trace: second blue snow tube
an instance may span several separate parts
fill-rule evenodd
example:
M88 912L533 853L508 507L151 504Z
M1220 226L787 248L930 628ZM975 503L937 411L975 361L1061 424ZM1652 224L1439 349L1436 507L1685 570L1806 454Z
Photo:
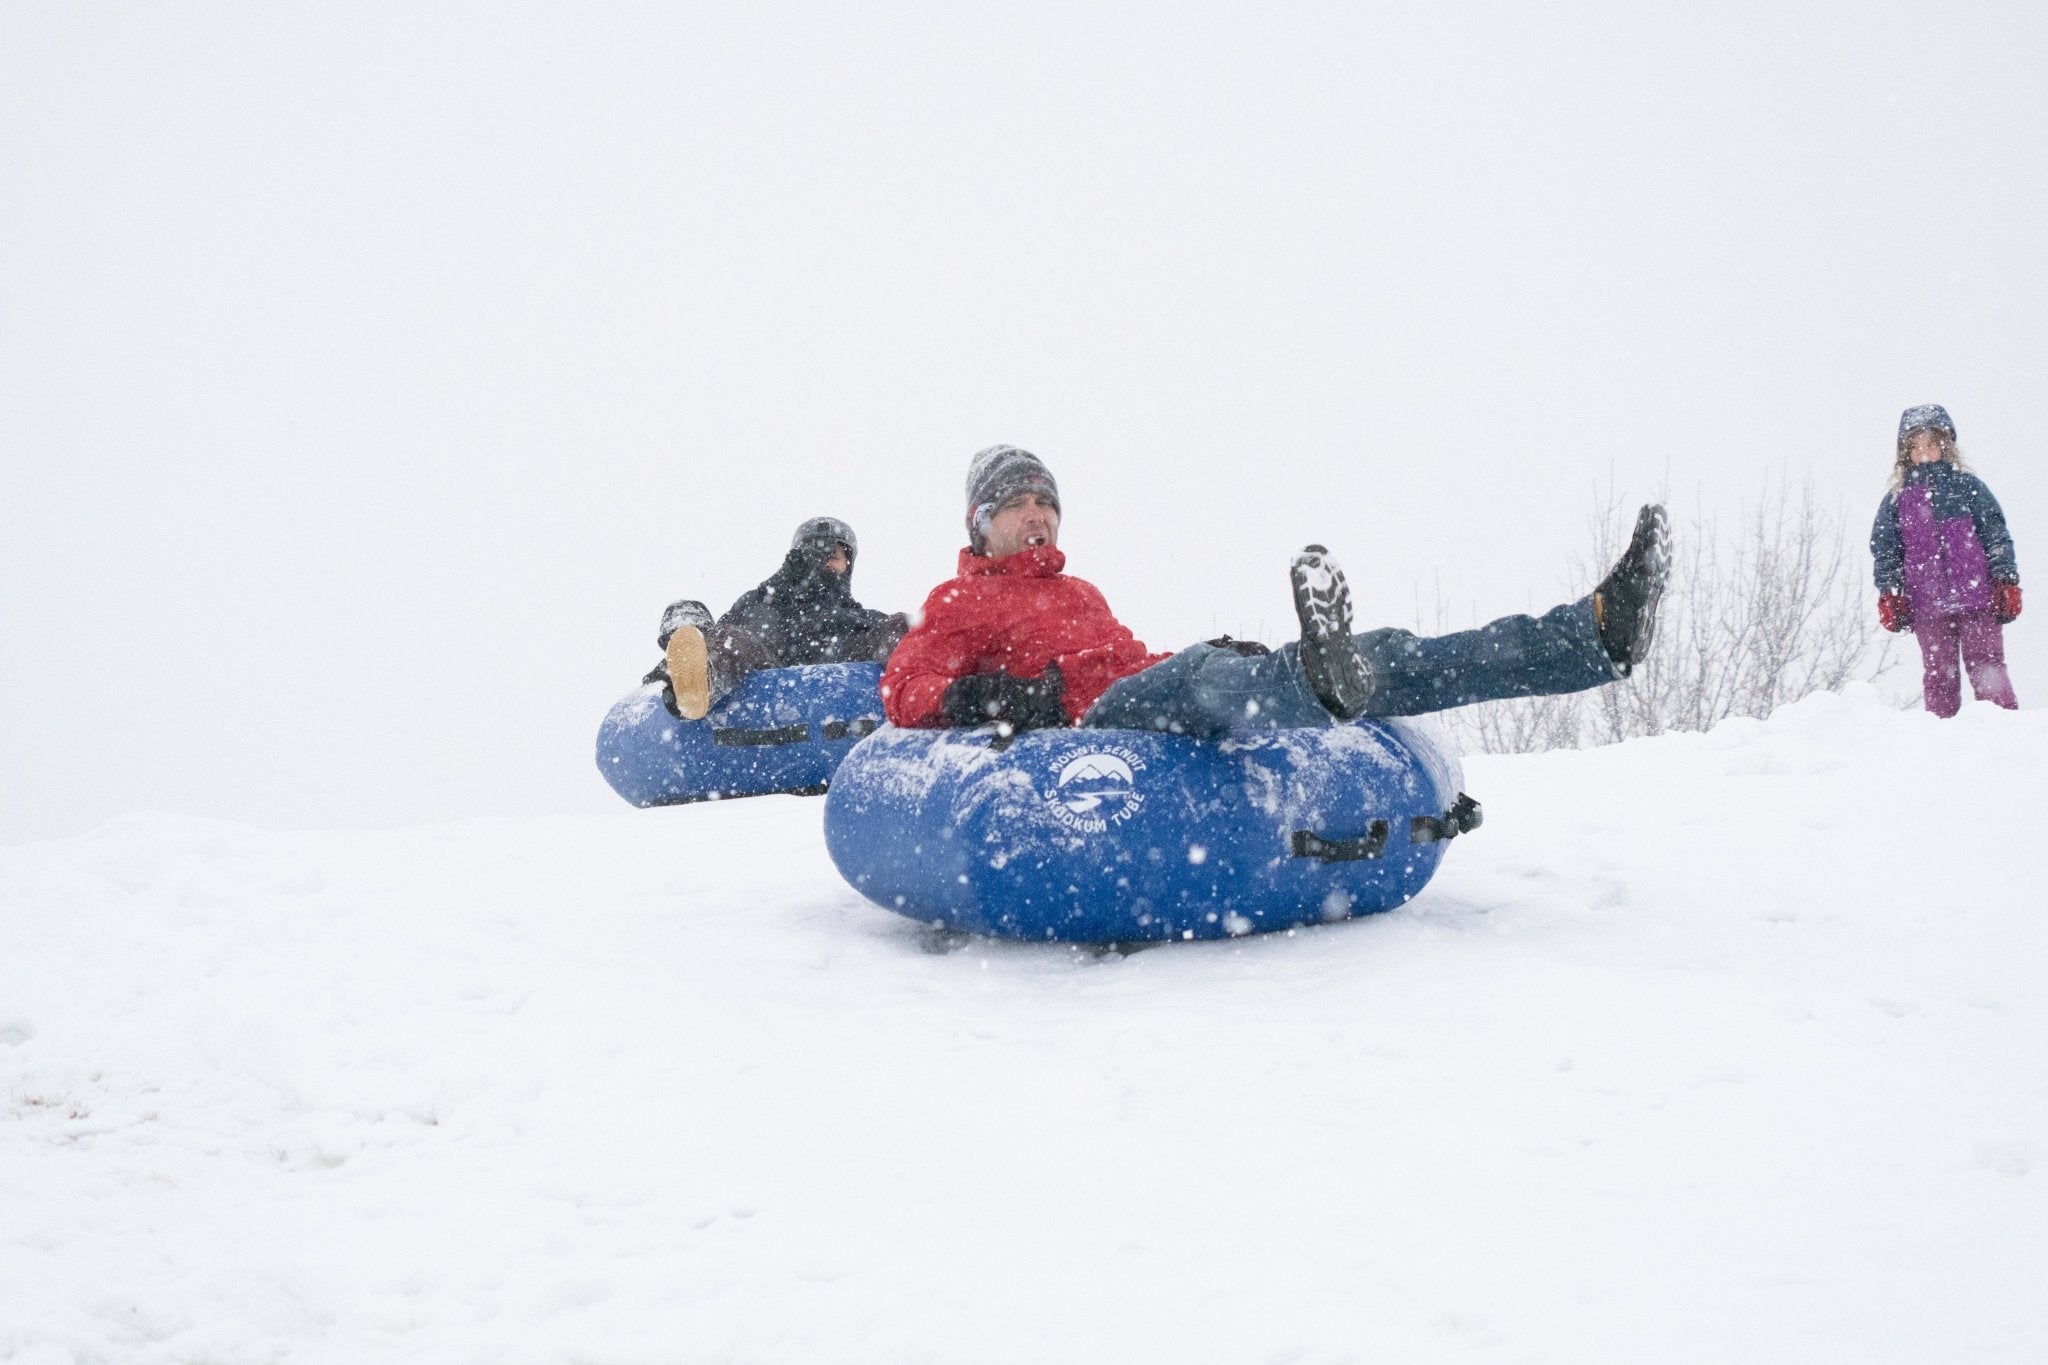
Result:
M663 705L661 684L646 684L614 705L601 725L596 748L597 764L609 784L626 800L643 807L774 793L813 794L824 791L838 765L855 744L881 724L880 665L868 662L813 665L755 671L698 722L679 719Z
M1462 768L1410 723L1363 720L1329 727L1273 730L1216 740L1126 730L1060 729L1025 732L1006 745L991 731L881 729L854 748L835 774L824 810L827 849L844 878L875 903L939 927L1016 939L1097 942L1216 938L1335 920L1395 907L1413 898L1436 871L1448 839L1479 824L1479 807L1461 792Z

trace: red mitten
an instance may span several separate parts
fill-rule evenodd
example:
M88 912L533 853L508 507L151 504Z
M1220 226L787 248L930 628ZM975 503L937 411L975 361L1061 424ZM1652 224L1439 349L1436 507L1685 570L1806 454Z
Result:
M1896 633L1908 629L1911 625L1909 604L1903 594L1887 593L1879 595L1878 604L1878 614L1881 625L1886 631Z
M2001 623L2009 623L2021 614L2022 602L2021 585L2015 581L2011 583L1999 583L1995 585L1997 617Z

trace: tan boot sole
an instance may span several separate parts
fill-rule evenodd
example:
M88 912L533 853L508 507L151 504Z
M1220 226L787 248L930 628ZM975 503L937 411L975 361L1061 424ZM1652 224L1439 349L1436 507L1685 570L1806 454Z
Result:
M683 625L672 634L666 650L666 664L678 711L685 720L699 720L707 714L710 706L707 650L704 636L700 628Z

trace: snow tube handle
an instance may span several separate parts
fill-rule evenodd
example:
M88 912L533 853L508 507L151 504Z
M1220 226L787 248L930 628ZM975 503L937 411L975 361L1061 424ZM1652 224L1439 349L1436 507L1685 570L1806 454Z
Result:
M1374 818L1361 838L1332 840L1308 830L1293 831L1290 842L1291 856L1316 858L1324 862L1371 860L1383 857L1389 834L1389 820ZM1440 816L1425 815L1413 817L1410 823L1410 844L1420 844L1445 841L1477 828L1483 821L1483 812L1478 802L1461 791L1450 807Z
M1422 843L1445 841L1477 828L1483 823L1483 812L1479 803L1468 795L1460 792L1449 809L1440 816L1415 816L1411 822L1410 843Z
M808 727L802 723L778 727L753 729L745 728L713 728L712 738L715 745L734 747L778 746L808 742L810 736Z
M1389 822L1384 819L1373 819L1364 837L1342 840L1331 840L1307 830L1294 831L1291 837L1291 852L1294 857L1313 857L1325 862L1354 861L1377 859L1383 855L1389 832Z

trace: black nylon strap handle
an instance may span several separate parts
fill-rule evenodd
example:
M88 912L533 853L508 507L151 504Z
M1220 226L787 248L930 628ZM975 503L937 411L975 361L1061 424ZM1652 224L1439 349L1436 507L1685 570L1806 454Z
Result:
M1365 835L1359 838L1332 840L1307 830L1294 831L1290 841L1291 856L1316 858L1326 862L1368 860L1383 857L1389 835L1389 820L1376 819L1371 822ZM1484 820L1480 804L1462 791L1441 816L1424 815L1411 818L1409 841L1415 844L1445 841L1479 827Z
M1389 833L1388 820L1376 819L1371 822L1365 835L1356 839L1330 840L1307 830L1295 831L1291 837L1291 854L1296 857L1314 857L1326 862L1378 859L1383 854Z
M728 746L774 746L808 742L809 730L806 725L796 724L773 729L746 729L736 728L714 729L712 735L714 744Z
M1448 840L1477 828L1483 823L1483 814L1480 804L1468 795L1461 792L1448 810L1440 816L1416 816L1411 820L1410 843L1428 843Z

